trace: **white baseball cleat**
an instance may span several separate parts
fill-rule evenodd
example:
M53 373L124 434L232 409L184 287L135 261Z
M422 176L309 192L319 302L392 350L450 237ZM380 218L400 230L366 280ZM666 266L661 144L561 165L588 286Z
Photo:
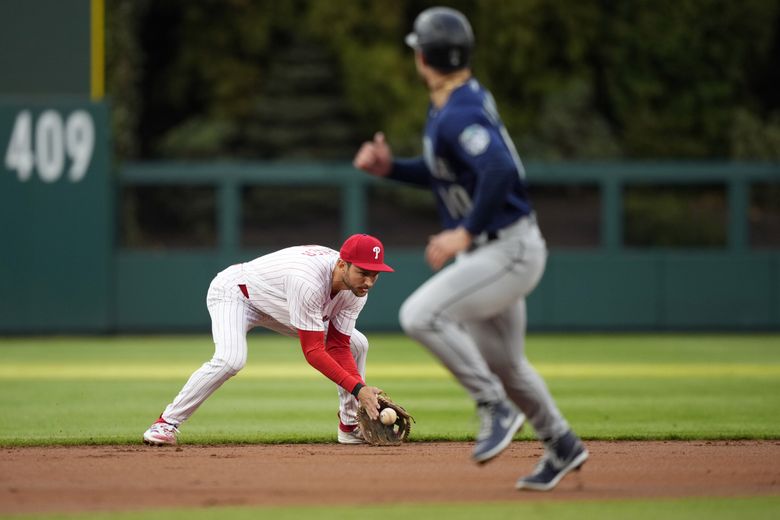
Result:
M143 442L146 444L155 446L172 445L176 445L179 431L176 426L165 422L156 422L143 434Z
M338 428L338 442L341 444L361 444L366 442L363 436L359 426L356 426L355 429L350 432L346 432L341 430L341 428Z

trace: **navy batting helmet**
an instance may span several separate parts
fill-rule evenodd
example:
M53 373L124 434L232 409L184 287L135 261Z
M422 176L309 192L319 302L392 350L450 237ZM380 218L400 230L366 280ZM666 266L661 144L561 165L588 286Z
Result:
M418 15L414 23L414 31L407 35L405 41L407 45L422 52L426 64L441 72L451 72L468 66L472 49L474 45L474 38L472 29L466 17L458 11L447 7L434 7L425 10Z

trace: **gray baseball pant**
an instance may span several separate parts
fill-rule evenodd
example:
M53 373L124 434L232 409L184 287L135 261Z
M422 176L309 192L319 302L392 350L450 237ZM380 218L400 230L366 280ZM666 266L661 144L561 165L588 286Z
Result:
M525 354L526 310L525 298L539 282L543 273L547 255L546 245L534 218L527 217L500 231L496 240L479 244L476 249L458 255L455 262L441 270L417 289L403 304L400 311L400 322L405 332L428 348L452 373L476 402L489 402L509 398L526 416L540 439L556 438L566 432L569 427L556 405L544 381L529 362Z

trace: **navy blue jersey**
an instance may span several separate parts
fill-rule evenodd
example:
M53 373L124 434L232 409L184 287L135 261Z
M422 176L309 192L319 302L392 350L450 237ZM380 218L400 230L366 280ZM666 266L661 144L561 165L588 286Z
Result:
M508 134L499 117L492 95L475 80L473 78L452 92L446 104L439 109L430 105L423 144L424 155L420 158L394 161L389 178L422 186L430 186L436 197L439 214L444 228L448 230L463 225L472 235L499 230L531 212L531 205L528 197L524 167Z

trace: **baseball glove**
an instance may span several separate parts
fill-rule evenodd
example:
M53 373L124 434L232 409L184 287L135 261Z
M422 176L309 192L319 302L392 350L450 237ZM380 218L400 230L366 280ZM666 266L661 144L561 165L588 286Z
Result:
M386 394L382 393L378 395L378 399L380 406L380 412L386 408L392 408L396 413L397 417L395 423L388 425L383 424L379 419L375 420L370 419L366 411L361 407L358 413L358 420L363 436L367 443L374 445L399 445L407 439L411 430L411 422L415 420L403 407L395 403Z

